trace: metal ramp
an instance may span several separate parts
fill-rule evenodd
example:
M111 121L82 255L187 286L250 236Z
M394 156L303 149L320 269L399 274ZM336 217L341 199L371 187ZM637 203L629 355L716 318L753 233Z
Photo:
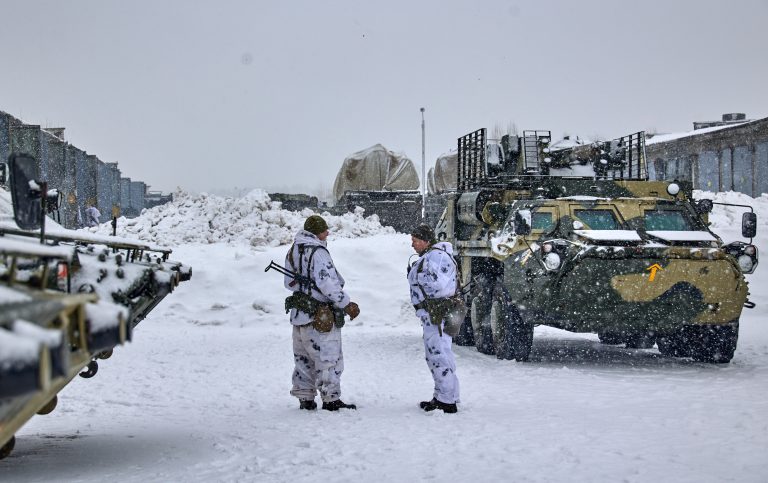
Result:
M551 141L551 132L547 130L528 130L523 131L522 144L523 166L524 174L547 174L549 167L547 162L549 150L549 145Z

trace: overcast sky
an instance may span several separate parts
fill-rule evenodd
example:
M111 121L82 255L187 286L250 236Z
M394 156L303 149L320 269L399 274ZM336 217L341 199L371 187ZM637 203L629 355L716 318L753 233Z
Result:
M610 138L637 131L678 132L692 129L692 122L717 119L726 112L745 112L750 119L768 117L768 0L536 1L267 1L0 0L0 40L3 71L0 77L0 108L28 123L66 128L66 140L107 162L118 162L123 175L147 182L153 190L213 191L249 187L313 189L331 186L345 156L378 143L408 156L421 174L421 107L425 108L427 170L440 154L455 149L457 137L481 127L516 125L518 129L550 129L557 140L565 133Z

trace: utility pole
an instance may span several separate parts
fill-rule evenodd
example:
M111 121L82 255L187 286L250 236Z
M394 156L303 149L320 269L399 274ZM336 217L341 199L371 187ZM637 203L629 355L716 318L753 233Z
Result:
M422 221L426 221L425 213L426 207L426 197L427 183L425 167L425 123L424 116L425 108L421 106L420 110L422 118L421 126L422 132Z

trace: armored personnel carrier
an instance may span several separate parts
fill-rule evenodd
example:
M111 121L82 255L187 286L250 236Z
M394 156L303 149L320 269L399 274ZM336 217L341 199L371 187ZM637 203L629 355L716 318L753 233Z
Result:
M693 200L691 183L672 181L648 181L642 131L615 140L559 151L549 150L551 137L549 131L525 131L521 137L509 136L499 142L487 141L484 128L458 139L458 188L436 226L437 239L452 241L461 267L463 285L471 287L465 299L470 309L456 343L476 346L479 351L505 359L528 360L532 345L535 325L545 325L576 332L596 332L602 342L636 348L650 348L656 343L661 354L710 362L730 362L736 348L742 308L755 306L748 299L748 286L744 275L753 272L758 262L757 248L750 243L756 232L756 216L748 205L742 219L742 235L750 241L727 244L710 230L707 218L713 204L712 200Z

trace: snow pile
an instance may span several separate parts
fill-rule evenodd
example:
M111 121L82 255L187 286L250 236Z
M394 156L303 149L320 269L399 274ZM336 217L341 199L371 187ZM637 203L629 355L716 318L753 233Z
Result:
M306 218L314 212L310 209L294 212L282 209L281 203L272 201L264 190L256 189L239 198L221 197L204 193L197 195L178 190L170 203L144 210L139 217L131 219L122 217L117 220L117 235L170 246L185 243L213 243L226 242L247 243L254 247L278 246L291 243L296 232L301 229ZM355 212L337 216L325 212L320 214L327 220L332 238L358 238L384 233L394 233L392 227L382 227L376 214L365 218L362 209L358 208ZM107 235L112 233L112 224L107 223L87 230Z
M768 194L763 193L760 197L753 198L743 193L731 191L714 193L706 191L694 190L694 199L710 199L717 203L727 203L746 206L731 206L715 205L709 217L711 224L709 228L723 239L726 243L738 240L746 241L741 235L742 214L751 210L747 206L752 207L757 215L757 237L754 242L762 253L768 249L768 245L764 245L765 235L768 231Z

